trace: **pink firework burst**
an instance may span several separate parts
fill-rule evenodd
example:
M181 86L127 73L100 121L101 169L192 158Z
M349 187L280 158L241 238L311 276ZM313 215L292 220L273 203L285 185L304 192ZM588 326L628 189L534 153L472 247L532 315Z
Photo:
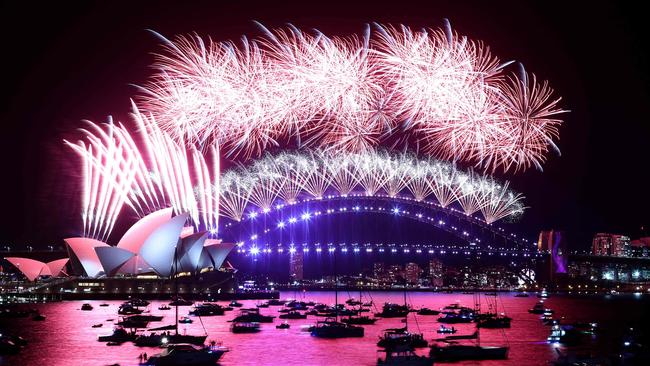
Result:
M549 85L525 74L505 76L503 71L511 62L501 63L484 44L453 32L447 21L442 29L414 30L405 26L376 26L373 33L368 26L360 36L329 37L318 31L308 33L292 26L279 30L270 30L260 25L264 35L252 41L244 37L239 43L205 41L196 35L167 40L155 66L158 71L143 88L146 92L139 100L142 109L152 113L160 127L178 141L206 146L214 142L228 153L246 158L258 156L270 147L287 142L330 150L354 152L368 151L387 141L413 144L424 153L449 160L469 162L487 171L517 171L535 167L540 169L550 150L557 150L558 129L562 122L557 115L564 112Z

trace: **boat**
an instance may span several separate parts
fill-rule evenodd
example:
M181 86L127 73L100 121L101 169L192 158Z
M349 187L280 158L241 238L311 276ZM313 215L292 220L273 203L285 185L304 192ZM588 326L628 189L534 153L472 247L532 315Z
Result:
M260 331L260 326L258 322L234 322L231 326L231 331L234 333L256 333Z
M189 324L193 323L193 320L191 318L185 317L181 317L178 322L184 324Z
M178 330L179 318L179 311L178 307L193 303L184 300L178 296L178 285L177 276L175 276L175 294L170 305L175 306L175 317L173 325L170 325L149 329L151 333L147 335L138 336L134 341L135 346L160 346L168 344L182 344L186 343L198 345L203 345L207 337L207 333L200 335L179 334ZM174 254L174 263L178 264L178 253L177 250ZM159 334L154 333L157 331L163 331ZM173 333L169 332L173 329ZM176 272L179 269L175 268Z
M228 349L224 347L213 346L207 347L197 347L190 344L178 343L180 344L168 344L162 352L151 356L141 365L170 366L191 366L212 365L218 362Z
M480 319L477 320L477 327L484 328L492 329L503 328L510 328L512 318L505 316L493 316Z
M149 334L136 337L134 341L134 346L155 347L161 346L166 344L187 343L198 345L203 345L208 335L197 336L180 334L177 333L173 334L168 331L160 333L153 332Z
M560 325L559 323L555 322L551 327L550 335L547 337L547 341L552 344L561 344L569 346L573 346L577 345L581 342L583 335L587 333L578 328L573 325Z
M142 299L135 298L137 299L132 299L127 301L124 303L122 304L127 304L136 307L145 307L149 305L150 303L149 301Z
M497 293L495 292L489 292L485 293L485 296L493 296L491 297L497 296Z
M443 325L440 325L439 329L437 331L438 334L453 334L457 332L457 330L453 327L448 328Z
M338 310L338 315L341 316L354 316L358 314L358 311L353 309L344 309L346 308Z
M162 305L158 307L158 310L170 310L171 308L170 306L166 305Z
M137 315L133 315L126 317L129 319L139 321L145 321L149 322L156 321L161 321L163 318L163 316L152 315L146 314L135 314Z
M341 319L341 321L348 324L361 325L369 325L374 324L377 320L376 318L372 318L367 316L349 316L349 317Z
M311 331L311 336L322 338L336 338L359 337L364 337L364 328L336 321L336 318L329 318L323 321L318 321Z
M264 303L257 304L256 307L261 308L267 308L269 307L269 303L267 302L262 302Z
M545 308L544 303L540 301L535 304L533 308L529 309L528 312L534 314L542 314L547 313L552 314L554 311L551 309L549 309Z
M279 315L279 318L282 319L306 319L307 317L308 316L297 311L291 311L287 313Z
M412 348L404 347L395 347L397 348L383 350L387 353L384 359L379 358L376 365L385 366L433 366L433 359L430 357L417 355Z
M92 328L99 328L103 326L103 324L101 323L96 324L92 325Z
M43 314L37 312L37 313L34 314L32 318L33 321L44 321L46 318L46 316L42 315Z
M546 325L553 325L555 321L552 314L543 314L541 318L543 324Z
M102 303L98 306L103 307L107 307L110 305L107 303Z
M149 321L140 319L134 319L130 317L125 317L120 321L116 323L118 326L122 326L122 327L131 329L140 328L146 328L148 325Z
M130 304L121 304L118 310L118 314L123 315L129 315L140 314L144 312L144 310L138 308Z
M111 341L106 343L107 346L119 346L124 342L119 342Z
M176 297L168 304L171 306L190 306L194 304L194 302L189 300L186 300L182 298L178 297Z
M270 306L281 306L285 305L286 301L285 300L275 299L271 299L267 301Z
M261 315L258 308L253 309L241 309L240 314L233 319L232 322L255 323L272 323L275 316Z
M81 310L85 311L89 311L93 310L93 306L92 305L88 303L84 303L83 305L82 303Z
M478 339L478 331L475 331L474 333L466 335L456 335L446 336L446 337L442 339L438 339L436 340L441 340L447 342L451 340L463 340L474 339Z
M399 346L403 347L420 348L427 347L428 343L421 333L410 333L406 327L402 328L398 328L386 329L376 345L387 349L391 349Z
M118 327L114 328L113 333L109 335L101 336L98 337L98 341L103 342L116 342L121 343L134 340L136 337L135 331L127 332L127 330L122 327Z
M286 323L282 323L278 325L276 325L276 329L289 329L290 327L290 325L289 324L285 322Z
M195 305L193 309L189 313L190 315L201 316L215 316L224 315L226 309L222 306L218 304L210 303L200 303L202 304Z
M229 304L230 307L241 307L244 305L240 303L235 300L232 300Z
M430 353L430 357L435 361L450 361L473 360L484 360L507 359L508 351L508 347L488 347L477 345L470 345L450 344L441 346L437 345L432 346Z
M507 359L509 347L505 346L481 346L480 339L480 327L476 327L475 333L468 335L454 335L448 336L441 340L443 343L437 343L431 346L430 353L430 357L436 361L447 361L482 360ZM457 340L469 340L476 339L476 344L459 344ZM480 310L480 294L475 300L476 308L475 313Z
M353 298L349 298L349 299L345 301L345 303L351 306L357 306L362 305L362 302Z
M307 303L301 301L291 300L285 304L286 307L292 310L307 310L309 306L308 307Z
M440 311L431 309L425 307L420 309L417 312L418 315L436 315L440 314Z
M514 297L520 297L524 298L529 297L529 294L525 292L519 292L515 294Z
M444 307L443 309L448 310L461 310L459 309L464 308L458 303L453 303Z
M407 305L402 305L391 303L385 303L383 307L381 312L375 314L375 316L387 318L402 317L407 316L410 310Z
M443 323L451 324L466 323L471 323L474 319L474 318L473 314L469 313L459 312L461 313L455 313L447 314L443 317L437 318L438 322Z

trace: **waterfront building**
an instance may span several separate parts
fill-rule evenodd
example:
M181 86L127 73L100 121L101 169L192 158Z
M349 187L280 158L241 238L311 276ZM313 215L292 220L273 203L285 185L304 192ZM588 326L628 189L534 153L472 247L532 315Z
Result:
M417 285L419 282L420 275L422 271L420 267L415 263L410 262L405 265L404 276L405 281L406 279L406 284L412 286Z
M444 269L443 265L441 261L437 259L433 259L429 261L429 277L431 285L437 287L442 287L444 284L443 280L444 274Z
M630 241L630 255L634 257L650 257L650 237L643 237L638 239Z
M631 250L630 246L631 242L629 236L607 233L596 233L593 238L592 243L592 255L605 256L626 257L631 255Z
M304 251L297 251L290 254L289 264L289 268L290 278L294 281L302 281L304 278Z

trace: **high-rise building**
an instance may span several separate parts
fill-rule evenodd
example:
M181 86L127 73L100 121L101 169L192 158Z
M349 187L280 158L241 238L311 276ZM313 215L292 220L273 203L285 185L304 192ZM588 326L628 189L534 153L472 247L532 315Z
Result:
M289 265L289 270L291 279L295 281L299 281L304 279L304 268L303 264L304 260L304 255L303 251L297 251L290 254Z
M443 265L441 261L437 259L433 259L429 261L429 276L430 282L432 286L440 287L444 285L443 281L444 269Z
M415 263L410 263L406 264L404 272L404 277L408 285L417 285L419 282L419 278L422 271L420 267Z
M538 250L542 252L546 252L550 254L549 267L549 278L552 280L556 274L567 274L568 254L567 242L564 234L562 231L554 230L548 230L546 231L541 231L539 235L538 244Z
M630 243L630 239L628 236L606 233L596 233L592 241L592 254L602 256L614 256L619 257L630 256L631 252Z
M395 285L400 284L403 282L404 276L403 278L403 273L402 266L398 265L390 265L387 271L387 275L389 282L390 285Z
M385 266L383 262L375 262L373 265L373 274L374 278L379 279L384 275L385 271Z
M650 257L650 237L644 237L631 241L630 246L630 252L632 256L637 257Z

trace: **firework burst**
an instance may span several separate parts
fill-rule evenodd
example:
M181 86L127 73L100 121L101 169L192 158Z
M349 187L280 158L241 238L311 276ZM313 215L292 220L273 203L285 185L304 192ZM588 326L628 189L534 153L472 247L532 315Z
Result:
M308 33L290 25L287 29L270 30L260 25L264 35L252 41L244 37L239 43L205 41L196 35L178 37L171 41L164 39L164 46L155 66L158 71L143 89L140 106L153 114L161 128L180 142L208 146L214 142L230 154L245 158L259 156L270 147L286 142L329 150L356 152L368 151L388 140L415 146L416 150L447 160L470 162L484 171L523 170L533 166L541 169L549 150L557 150L558 128L562 121L556 115L566 112L558 107L559 100L545 81L541 83L524 72L507 76L502 72L509 62L501 63L483 43L471 40L454 32L447 21L442 29L414 30L405 26L398 27L375 25L373 33L368 26L361 36L329 37L318 31Z

